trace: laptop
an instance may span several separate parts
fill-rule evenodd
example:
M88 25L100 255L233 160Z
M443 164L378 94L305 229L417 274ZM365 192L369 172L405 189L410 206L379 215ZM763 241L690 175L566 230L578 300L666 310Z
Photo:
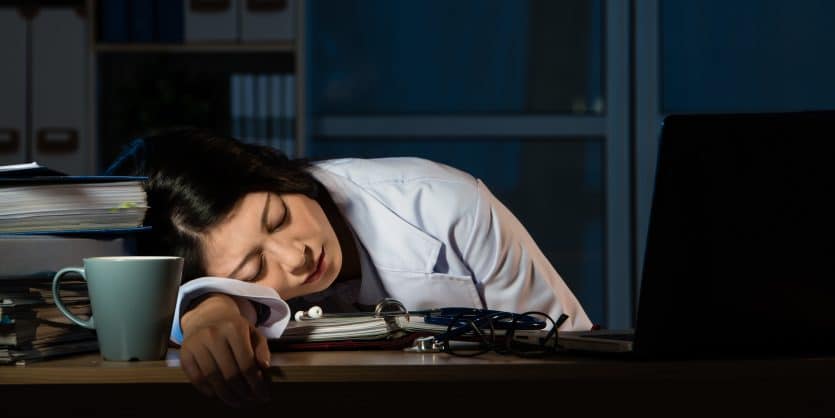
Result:
M646 358L835 353L835 111L758 114L675 115L665 118L663 123L635 328L621 332L599 331L560 334L560 342L565 348L586 351L629 352Z

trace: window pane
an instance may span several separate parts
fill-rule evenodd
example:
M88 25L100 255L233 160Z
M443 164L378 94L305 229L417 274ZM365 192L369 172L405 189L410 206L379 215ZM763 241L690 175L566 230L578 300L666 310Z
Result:
M603 109L602 78L602 0L455 0L392 1L388 0L314 0L309 8L310 97L315 114L552 113L600 113Z
M667 113L681 112L786 111L809 109L829 109L835 107L835 92L831 80L835 70L835 41L832 35L832 18L835 14L835 2L814 0L752 0L736 1L708 0L683 2L664 0L661 5L662 112Z
M481 179L491 190L523 223L549 259L580 300L594 323L601 323L604 319L604 237L603 140L597 138L555 139L543 138L518 140L510 138L484 140L455 138L451 139L441 138L414 140L406 138L313 138L310 151L314 159L353 157L417 156L448 164L468 172Z

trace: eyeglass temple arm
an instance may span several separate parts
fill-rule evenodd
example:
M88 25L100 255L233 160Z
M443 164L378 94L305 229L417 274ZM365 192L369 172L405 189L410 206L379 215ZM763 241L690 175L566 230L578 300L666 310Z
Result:
M460 326L444 333L433 336L429 336L416 339L413 346L408 349L408 351L423 352L439 352L443 351L443 342L447 340L451 340L464 334L471 329L470 324ZM557 331L560 326L570 317L563 312L555 322L554 326L545 337L543 341L548 341ZM473 324L478 328L480 324Z

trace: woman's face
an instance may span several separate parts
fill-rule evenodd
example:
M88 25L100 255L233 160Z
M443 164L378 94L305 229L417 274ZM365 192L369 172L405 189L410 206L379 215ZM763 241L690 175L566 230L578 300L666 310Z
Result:
M206 270L209 275L247 281L274 288L284 300L324 290L331 285L338 275L342 266L342 252L335 232L318 202L302 194L278 194L266 192L253 192L244 196L223 221L206 231L203 242Z

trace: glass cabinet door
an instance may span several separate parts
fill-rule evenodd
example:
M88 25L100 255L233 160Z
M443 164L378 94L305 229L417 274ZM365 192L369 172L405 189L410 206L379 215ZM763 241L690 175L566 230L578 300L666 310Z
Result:
M383 0L315 0L308 3L308 90L311 133L305 150L310 158L418 156L450 164L481 178L520 219L583 304L594 322L609 327L631 327L632 268L629 262L629 169L627 144L628 8L624 3L599 0L477 0L398 2Z
M310 99L316 114L452 114L495 113L601 114L604 109L602 70L602 7L599 1L578 0L550 1L477 0L401 2L382 0L315 0L310 7Z

